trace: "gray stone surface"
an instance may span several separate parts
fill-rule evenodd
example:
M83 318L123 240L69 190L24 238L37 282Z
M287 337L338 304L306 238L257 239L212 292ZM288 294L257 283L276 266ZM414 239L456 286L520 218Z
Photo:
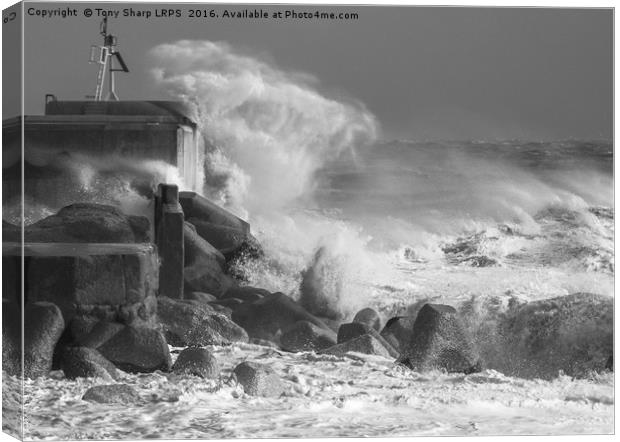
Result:
M400 362L417 371L423 371L433 369L444 369L449 372L460 372L469 373L481 370L481 361L477 350L473 343L472 339L466 331L455 309L450 306L438 304L425 304L419 312L414 325L411 342L401 354Z
M220 367L217 360L207 349L192 347L188 347L179 354L172 369L173 372L180 374L189 374L208 379L216 379L219 377Z
M280 337L280 345L282 349L293 352L310 351L319 351L331 347L336 344L336 334L332 331L321 328L307 321L298 321L291 327L284 331Z
M163 336L159 331L142 327L133 327L127 326L116 334L97 349L104 357L110 361L117 367L124 371L135 373L138 372L169 371L171 366L171 358L167 343Z
M134 388L126 384L113 384L109 385L100 385L92 387L86 391L82 398L84 401L95 402L105 404L112 404L133 405L140 401L140 396Z
M55 347L64 330L65 324L60 309L54 304L47 302L37 302L26 304L24 312L24 377L33 379L42 376L46 376L52 368L53 358Z
M266 365L248 361L235 366L234 373L238 382L242 385L246 394L253 396L272 397L279 397L285 391L285 387L279 377L271 368Z
M224 345L236 342L247 342L248 338L247 333L238 325L224 315L214 310L210 305L197 303L194 304L178 300L174 300L164 297L158 297L158 316L168 340L172 345L185 346Z

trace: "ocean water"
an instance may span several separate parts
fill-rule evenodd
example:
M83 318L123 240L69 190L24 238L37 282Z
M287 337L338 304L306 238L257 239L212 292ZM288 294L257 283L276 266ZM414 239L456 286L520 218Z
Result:
M484 355L504 350L488 346L498 312L508 312L511 306L583 291L613 297L613 207L611 197L611 145L602 142L504 143L414 143L403 141L379 144L357 154L354 162L344 158L318 170L312 203L250 218L254 232L265 247L265 258L237 263L248 284L284 291L298 300L305 295L299 290L304 273L313 268L313 283L341 321L346 321L362 307L377 308L385 321L395 314L414 314L425 301L448 303L460 310ZM482 373L469 375L411 371L383 358L351 353L345 357L323 356L312 353L288 353L249 343L224 347L210 347L224 369L218 381L165 373L125 375L122 381L136 387L142 400L137 404L125 407L87 403L80 398L90 386L107 383L101 379L66 380L61 372L52 372L50 378L25 381L24 436L30 439L209 438L371 436L606 434L613 432L614 373L592 372L573 378L560 372L541 375L510 373L498 358L490 360ZM287 386L283 398L250 398L231 378L232 369L242 360L256 360L272 366ZM16 419L19 398L4 394L4 428ZM20 387L17 379L4 375L4 392ZM181 349L172 347L173 359Z
M211 348L223 369L220 379L212 381L166 373L124 375L123 381L137 388L142 402L125 407L89 403L80 399L89 386L105 383L102 379L65 380L61 372L53 372L49 378L25 381L24 436L30 439L89 439L473 435L610 434L614 424L614 374L584 370L575 379L559 371L515 370L498 336L501 319L526 303L585 292L613 299L614 260L613 147L609 141L577 140L386 141L379 121L362 103L322 94L314 78L284 71L222 43L185 41L156 46L151 53L154 82L174 98L193 103L203 140L205 182L200 192L249 221L265 252L261 259L241 259L232 265L245 284L283 292L301 301L310 298L323 306L322 315L344 323L363 307L374 307L386 322L393 315L414 315L425 302L445 303L458 308L487 361L485 371L470 375L410 371L382 358L352 353L342 357L287 353L253 344ZM77 173L76 194L90 201L116 204L133 214L151 212L142 181L138 186L133 179L137 173L155 183L163 179L183 185L183 179L167 165L136 165L127 171L116 158L73 158L67 168ZM245 359L268 363L285 382L286 394L278 399L251 398L229 378L235 365ZM26 199L27 222L34 222L58 209ZM4 393L4 428L9 429L20 406L17 396ZM589 318L593 330L612 328L595 314ZM4 375L3 391L19 389L17 379ZM567 343L578 338L569 328L562 337Z

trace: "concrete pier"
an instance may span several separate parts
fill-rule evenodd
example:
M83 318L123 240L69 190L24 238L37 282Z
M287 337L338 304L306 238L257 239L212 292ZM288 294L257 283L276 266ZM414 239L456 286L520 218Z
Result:
M170 298L177 299L183 298L184 284L184 215L179 200L178 186L159 183L157 194L155 198L155 239L161 263L159 278L159 294Z

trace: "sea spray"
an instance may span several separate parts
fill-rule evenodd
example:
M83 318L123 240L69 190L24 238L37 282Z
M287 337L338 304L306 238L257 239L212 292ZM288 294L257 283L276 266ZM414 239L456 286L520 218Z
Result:
M250 216L288 207L297 199L309 195L315 186L315 173L327 162L375 140L378 130L376 120L361 103L338 101L323 95L316 89L316 81L310 75L278 69L256 58L242 54L224 42L196 41L185 40L174 43L159 45L151 51L155 66L153 73L157 84L173 96L194 104L201 129L211 145L207 153L207 170L213 173L206 176L207 190L219 192L220 199L229 207L247 210ZM216 189L212 188L211 174L216 177ZM222 180L227 171L227 180Z

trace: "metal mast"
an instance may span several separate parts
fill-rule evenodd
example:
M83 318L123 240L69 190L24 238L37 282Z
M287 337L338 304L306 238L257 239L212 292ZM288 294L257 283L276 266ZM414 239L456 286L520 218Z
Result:
M117 42L117 37L107 33L107 17L105 17L100 24L100 33L103 37L103 46L97 46L95 45L91 46L90 63L99 64L99 69L97 75L97 81L94 99L96 101L101 101L102 99L106 71L109 71L109 90L106 101L118 101L119 99L115 91L115 72L130 72L120 53L116 50ZM114 59L116 59L119 68L114 67Z

